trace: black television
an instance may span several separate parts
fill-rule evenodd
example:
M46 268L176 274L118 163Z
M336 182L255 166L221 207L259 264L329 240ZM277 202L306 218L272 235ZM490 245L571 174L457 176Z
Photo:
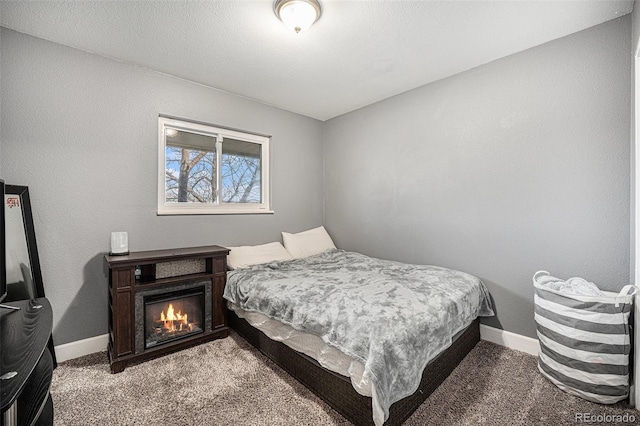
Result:
M5 210L6 206L5 197L5 185L3 180L0 180L0 198L1 202L0 211L0 303L4 300L7 294L6 265L6 252L5 219Z

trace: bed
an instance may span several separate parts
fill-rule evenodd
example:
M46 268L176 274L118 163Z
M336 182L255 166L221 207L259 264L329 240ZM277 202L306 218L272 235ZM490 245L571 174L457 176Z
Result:
M229 305L230 324L236 331L354 424L401 424L450 373L479 340L478 316L494 315L487 290L479 279L463 272L432 266L411 265L372 258L361 254L331 248L318 254L298 259L280 259L248 266L228 272L224 296Z

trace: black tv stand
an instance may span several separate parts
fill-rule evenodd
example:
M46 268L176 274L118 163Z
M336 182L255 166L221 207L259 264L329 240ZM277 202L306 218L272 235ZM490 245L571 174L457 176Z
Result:
M0 311L0 406L2 424L6 426L23 425L53 425L53 407L50 392L54 362L47 345L50 339L52 327L52 308L46 297L36 299L10 302L21 310Z

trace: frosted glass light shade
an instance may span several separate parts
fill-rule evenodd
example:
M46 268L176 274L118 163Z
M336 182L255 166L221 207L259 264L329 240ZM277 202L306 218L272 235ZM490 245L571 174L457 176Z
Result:
M307 29L320 17L321 9L319 2L316 0L277 0L274 4L274 11L277 17L282 21L286 28L298 33Z

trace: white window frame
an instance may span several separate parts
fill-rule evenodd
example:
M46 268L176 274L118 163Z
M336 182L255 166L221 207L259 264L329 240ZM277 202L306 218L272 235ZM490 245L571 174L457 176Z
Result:
M200 123L196 123L178 119L169 118L160 116L158 124L158 215L182 215L235 214L272 214L270 199L270 177L269 173L270 157L269 153L270 137ZM201 134L215 138L216 142L217 162L217 183L216 188L217 194L215 203L166 203L166 183L165 179L166 163L166 140L165 133L167 129L181 130ZM261 197L262 203L227 203L221 202L220 192L221 188L220 176L221 166L221 146L225 137L261 145Z

